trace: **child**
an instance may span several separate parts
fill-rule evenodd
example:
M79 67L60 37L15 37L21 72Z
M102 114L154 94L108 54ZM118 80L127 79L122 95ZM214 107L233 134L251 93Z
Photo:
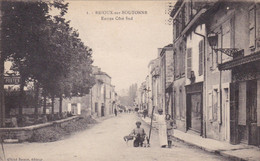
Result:
M166 114L166 118L167 132L168 147L169 148L171 148L172 144L173 127L174 123L173 120L172 120L170 115L168 114Z
M143 128L139 127L141 126L141 122L139 121L137 121L136 124L137 127L134 129L133 130L131 134L129 135L135 136L135 139L133 145L134 143L134 147L138 147L141 146L141 147L143 146L143 142L145 138L146 134Z

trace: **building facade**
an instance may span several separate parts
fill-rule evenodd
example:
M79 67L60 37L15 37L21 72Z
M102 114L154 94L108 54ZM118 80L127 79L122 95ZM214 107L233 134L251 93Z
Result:
M173 92L172 88L173 84L173 76L174 72L173 67L173 51L172 44L170 44L159 50L161 51L159 55L160 61L160 77L161 101L161 105L163 110L165 114L170 114L172 117L173 115Z
M203 4L198 1L184 0L179 0L172 11L173 25L174 75L174 106L175 118L178 129L186 131L190 130L199 134L204 137L212 138L217 140L229 142L233 144L242 143L253 145L259 145L260 141L260 101L259 68L259 53L260 45L258 31L260 27L260 10L259 3L251 2L205 1Z
M260 35L259 31L260 27L260 3L251 2L241 3L231 4L227 3L221 4L229 8L231 16L230 20L231 30L231 41L229 50L220 50L218 46L215 50L229 56L227 60L220 62L218 67L221 72L231 71L232 74L230 88L230 124L229 122L230 130L230 142L234 144L240 143L244 143L252 145L260 145L260 78L259 72L260 70L259 66L260 54ZM226 33L226 30L222 29L222 35Z

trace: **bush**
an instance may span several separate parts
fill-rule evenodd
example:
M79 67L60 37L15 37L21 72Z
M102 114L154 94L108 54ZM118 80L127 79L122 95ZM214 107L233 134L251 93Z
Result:
M59 140L73 133L84 130L88 127L89 124L94 124L98 122L95 120L90 116L88 117L83 117L78 120L76 120L69 122L63 126L57 126L60 124L58 124L55 126L53 126L46 128L39 129L34 132L32 136L28 141L33 142L50 142Z

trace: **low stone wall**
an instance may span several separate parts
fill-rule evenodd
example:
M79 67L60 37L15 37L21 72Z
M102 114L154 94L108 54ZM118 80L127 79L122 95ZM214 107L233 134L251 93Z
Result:
M42 124L35 125L24 127L6 128L0 128L0 136L3 140L8 139L16 139L20 142L23 142L31 139L34 133L35 132L44 129L50 129L57 126L62 127L66 126L67 124L71 122L76 121L81 118L78 116L75 116L64 119L55 121Z

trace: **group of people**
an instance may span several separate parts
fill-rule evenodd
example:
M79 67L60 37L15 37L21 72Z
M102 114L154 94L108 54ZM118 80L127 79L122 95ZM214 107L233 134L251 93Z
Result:
M172 148L173 131L175 124L174 126L174 122L169 114L163 115L163 111L164 110L160 109L158 111L159 114L156 119L158 123L159 135L159 139L160 145L162 148L166 148L168 144L168 148ZM135 136L134 145L134 147L142 146L146 136L145 130L142 128L141 127L141 123L142 122L138 121L136 123L136 128L134 129L133 130L130 135Z

